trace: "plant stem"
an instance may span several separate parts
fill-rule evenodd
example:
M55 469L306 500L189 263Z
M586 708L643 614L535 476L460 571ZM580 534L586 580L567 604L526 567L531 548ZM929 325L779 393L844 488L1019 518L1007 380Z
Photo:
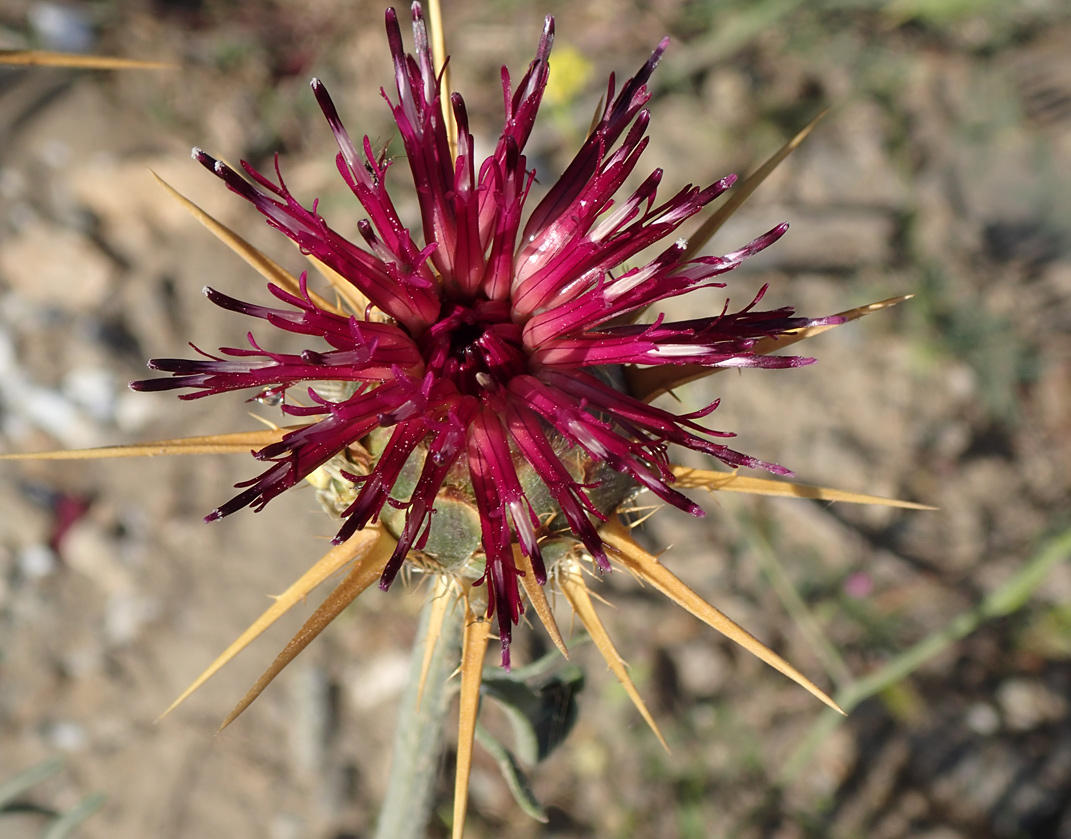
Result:
M1023 607L1041 584L1052 567L1071 558L1071 528L1050 539L1000 588L986 597L979 605L958 615L944 626L887 662L884 666L838 691L834 698L845 712L850 712L861 703L908 677L934 657L973 632L987 621L1012 614ZM781 785L789 785L807 764L826 737L839 725L843 718L831 712L819 717L808 734L783 766L778 780Z
M826 636L818 622L792 582L760 521L751 515L743 514L739 519L749 544L753 549L761 569L805 640L809 644L839 691L852 682L851 674L843 658Z
M441 761L445 717L449 709L451 692L447 689L447 681L458 665L460 657L460 632L465 609L459 604L447 609L421 693L421 673L435 600L429 597L422 610L420 624L411 655L406 686L400 698L387 791L380 814L374 839L423 839L434 800L433 796Z

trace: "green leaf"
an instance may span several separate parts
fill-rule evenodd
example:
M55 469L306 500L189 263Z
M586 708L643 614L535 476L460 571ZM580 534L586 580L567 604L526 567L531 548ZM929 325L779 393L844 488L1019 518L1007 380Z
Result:
M548 817L532 791L526 775L511 752L482 726L478 724L476 728L476 739L492 757L498 766L515 800L522 810L534 820L544 823L548 822Z
M530 765L546 758L566 737L575 723L578 711L577 698L584 685L583 671L574 665L565 668L559 673L532 685L521 680L518 674L507 674L497 670L491 677L485 676L482 689L486 695L492 697L501 705L512 725L516 752L525 763Z
M60 771L64 765L64 760L60 757L52 757L23 771L11 778L0 783L0 811L4 810L14 801L34 787L40 784Z
M100 793L96 793L87 797L72 809L62 815L54 821L43 835L41 839L68 839L82 822L99 809L106 802L106 796Z

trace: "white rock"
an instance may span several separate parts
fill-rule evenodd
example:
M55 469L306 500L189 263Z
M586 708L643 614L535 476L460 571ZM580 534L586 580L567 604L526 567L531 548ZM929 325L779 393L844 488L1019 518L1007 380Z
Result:
M363 663L360 669L353 672L347 682L351 699L355 707L362 712L371 710L383 703L400 695L407 678L408 666L408 657L400 652L381 655L369 662Z
M88 742L88 738L84 727L72 721L58 721L47 727L46 736L51 747L66 752L76 752L84 750Z
M18 553L18 567L23 576L29 579L37 579L48 576L54 572L57 566L57 559L55 553L45 544L33 544L25 547Z

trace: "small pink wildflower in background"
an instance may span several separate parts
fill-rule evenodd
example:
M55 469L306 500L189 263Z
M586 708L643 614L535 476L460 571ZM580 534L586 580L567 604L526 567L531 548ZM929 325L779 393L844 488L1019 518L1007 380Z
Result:
M873 576L866 572L860 571L851 574L844 580L843 587L844 592L850 597L854 599L861 600L868 598L873 592L874 588L874 581Z

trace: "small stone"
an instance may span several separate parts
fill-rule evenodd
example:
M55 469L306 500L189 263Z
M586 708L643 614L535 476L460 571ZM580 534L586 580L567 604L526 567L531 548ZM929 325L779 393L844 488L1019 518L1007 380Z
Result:
M964 720L968 728L975 733L982 736L989 736L994 734L1000 729L1000 716L995 708L990 703L978 702L972 704L967 710Z
M672 652L676 661L681 685L690 696L710 697L715 695L723 688L731 670L725 654L711 644L703 642L693 642L680 645Z
M269 827L270 839L299 839L308 835L308 826L302 817L293 813L281 813L273 816Z
M58 721L47 726L45 736L51 747L64 752L77 752L85 749L88 739L85 729L79 724L72 721Z
M32 544L22 549L18 556L18 567L22 575L28 579L39 579L51 575L57 568L57 559L55 553L45 544Z
M84 678L100 672L104 665L104 654L102 648L98 645L92 646L82 646L65 653L62 659L62 668L64 675L73 678Z
M1017 731L1027 731L1046 723L1062 719L1068 713L1068 704L1066 699L1058 695L1041 682L1019 678L1012 678L1004 682L997 688L996 699L1008 728Z
M101 368L90 367L73 369L64 376L61 389L64 394L76 405L83 408L98 422L111 422L115 416L118 382L113 374Z
M161 416L163 402L144 398L145 394L132 392L124 388L115 395L116 400L114 421L117 428L125 434L140 432Z
M47 48L61 52L82 53L89 52L93 45L94 35L88 9L66 3L38 2L31 5L27 14L28 20L36 35Z
M360 711L368 711L400 695L407 679L408 667L408 657L399 651L381 655L369 662L364 662L360 670L354 672L348 682L349 692L352 702Z
M64 557L69 567L90 579L105 593L110 596L127 595L134 590L134 584L129 571L117 559L118 550L116 541L100 522L84 517L72 525L66 536L64 544Z
M159 602L154 598L129 595L124 593L112 596L109 600L105 622L105 634L109 643L114 646L126 646L136 640L142 627L156 619L160 613Z

